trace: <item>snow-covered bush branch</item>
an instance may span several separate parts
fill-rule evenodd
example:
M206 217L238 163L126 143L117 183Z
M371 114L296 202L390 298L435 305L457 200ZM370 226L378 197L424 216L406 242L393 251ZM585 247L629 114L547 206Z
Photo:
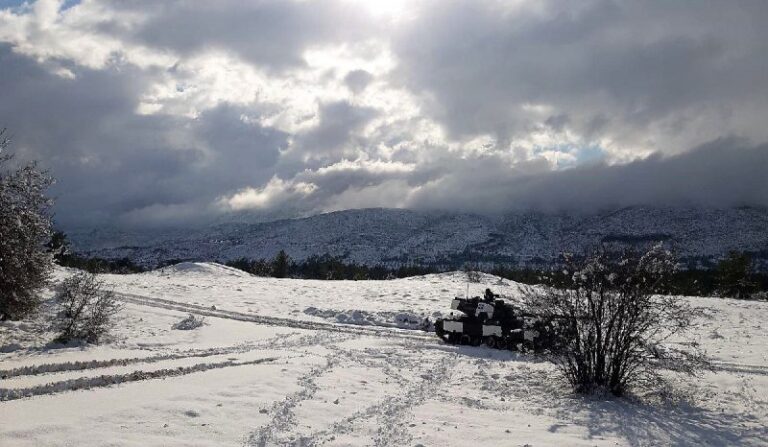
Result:
M626 253L619 257L604 253L592 255L582 262L568 261L569 282L562 288L530 288L527 296L536 313L552 318L559 324L557 349L552 352L554 361L577 392L588 393L603 389L615 395L621 395L633 387L657 385L661 379L660 370L666 369L693 374L706 364L704 357L693 348L686 351L672 348L667 342L673 337L686 331L693 323L696 313L688 303L675 297L658 295L674 272L676 263L672 255L659 245L642 255Z
M114 317L121 308L112 291L103 290L103 283L93 274L82 272L69 277L63 282L58 298L61 307L56 324L59 334L59 341L80 340L91 342L98 342L100 338L108 333L114 323Z

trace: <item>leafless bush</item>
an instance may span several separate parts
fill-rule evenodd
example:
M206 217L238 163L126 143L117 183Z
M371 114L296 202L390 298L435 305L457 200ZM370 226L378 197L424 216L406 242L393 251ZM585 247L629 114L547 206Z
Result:
M562 288L530 288L527 294L534 311L558 322L557 340L551 356L576 392L587 393L604 390L618 396L637 386L659 387L663 381L660 372L665 369L694 375L706 363L703 356L693 347L686 351L672 348L667 342L672 337L683 333L691 326L696 313L686 301L674 297L657 295L675 270L675 261L670 253L657 246L641 256L628 253L618 257L603 253L593 255L580 262L569 261L566 271L570 281Z
M468 263L464 265L464 271L466 275L468 282L473 283L481 283L481 273L476 265L473 265Z
M112 291L104 290L104 284L94 274L83 272L67 278L62 284L58 299L61 310L58 315L56 324L59 334L58 341L84 340L90 343L98 342L100 338L107 334L114 324L114 317L121 308Z

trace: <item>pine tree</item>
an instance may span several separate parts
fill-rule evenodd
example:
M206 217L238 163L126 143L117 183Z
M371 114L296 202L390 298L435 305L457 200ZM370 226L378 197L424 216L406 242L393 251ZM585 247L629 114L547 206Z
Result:
M52 255L55 262L61 265L63 260L70 255L70 243L66 234L61 231L57 230L52 233L50 240L46 245L46 247Z
M280 250L275 257L272 262L272 276L279 278L287 278L291 262L290 258L284 250Z
M731 251L727 257L718 264L718 273L717 277L718 291L722 296L744 299L749 298L752 293L756 291L756 285L750 278L752 271L752 263L751 258L748 254Z

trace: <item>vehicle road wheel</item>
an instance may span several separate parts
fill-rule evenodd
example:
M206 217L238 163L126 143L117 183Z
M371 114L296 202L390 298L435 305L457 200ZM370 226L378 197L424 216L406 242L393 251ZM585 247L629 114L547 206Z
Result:
M497 347L497 341L495 337L493 336L489 336L485 338L484 342L487 347L492 349Z
M460 337L460 344L463 345L467 345L471 344L471 337L468 335L465 334Z

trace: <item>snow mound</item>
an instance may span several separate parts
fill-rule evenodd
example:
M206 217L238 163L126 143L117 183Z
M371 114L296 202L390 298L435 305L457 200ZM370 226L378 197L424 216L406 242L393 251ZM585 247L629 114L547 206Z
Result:
M241 270L216 263L206 262L183 262L165 267L153 272L165 275L207 276L223 276L246 277L252 276L250 274Z
M176 323L172 325L172 329L181 330L193 330L201 327L206 324L203 317L198 317L193 314L189 314L187 317Z
M303 311L307 315L317 317L329 321L345 324L365 325L370 326L393 327L404 329L423 330L432 330L432 323L426 315L420 315L410 312L370 312L362 310L345 310L319 309L315 307L308 307Z
M401 279L402 281L413 282L436 282L458 284L468 284L467 272L461 271L450 271L448 272L435 273L417 276L408 277ZM523 284L514 281L505 279L488 273L477 272L477 284L482 284L487 287L498 286L519 286Z

